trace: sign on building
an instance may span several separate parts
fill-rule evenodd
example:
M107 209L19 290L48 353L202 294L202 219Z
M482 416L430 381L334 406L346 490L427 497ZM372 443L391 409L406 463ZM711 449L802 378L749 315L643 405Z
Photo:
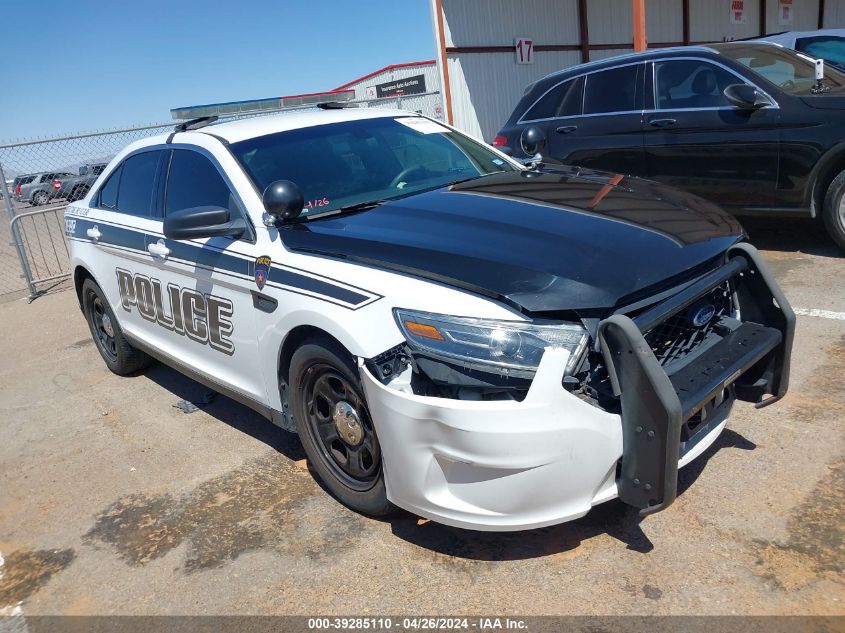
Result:
M534 44L533 39L525 38L515 38L514 42L515 44L516 64L533 64L533 54Z
M793 0L779 0L778 9L778 19L779 25L786 26L793 24Z
M730 4L730 24L745 24L747 19L746 12L745 0L729 0Z
M379 84L375 86L377 98L394 97L418 94L422 94L426 92L425 76L422 74L414 76Z

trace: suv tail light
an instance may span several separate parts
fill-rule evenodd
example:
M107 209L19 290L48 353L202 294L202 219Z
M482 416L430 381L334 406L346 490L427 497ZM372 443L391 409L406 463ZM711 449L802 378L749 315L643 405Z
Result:
M21 183L18 183L17 187L16 188L16 194L19 195L21 194Z
M52 182L52 186L55 191L59 191L61 188L62 184L60 180L53 180Z
M503 147L508 145L508 141L507 137L501 135L497 135L492 142L492 146L497 147Z

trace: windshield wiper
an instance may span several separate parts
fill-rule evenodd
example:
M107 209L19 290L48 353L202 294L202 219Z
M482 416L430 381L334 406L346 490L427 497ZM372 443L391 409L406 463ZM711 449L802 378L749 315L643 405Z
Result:
M303 220L318 219L363 211L371 209L388 201L387 199L379 199L377 200L367 201L344 206L338 208L333 210L315 214L313 215L305 215L301 216Z

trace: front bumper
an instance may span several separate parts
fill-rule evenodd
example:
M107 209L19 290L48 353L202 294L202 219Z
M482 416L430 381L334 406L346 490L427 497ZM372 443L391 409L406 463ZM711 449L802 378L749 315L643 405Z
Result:
M677 495L677 470L710 446L723 429L734 398L758 402L765 393L782 396L786 389L795 315L751 247L739 245L730 252L728 264L633 320L618 314L600 323L599 340L611 381L620 400L621 416L595 407L562 388L562 376L570 354L566 350L547 349L524 401L468 401L414 395L409 389L380 383L360 360L359 366L364 389L382 451L387 496L393 503L412 512L448 525L483 530L520 530L556 524L583 516L593 505L617 497L647 514L667 507ZM723 276L734 276L744 321L736 330L671 377L662 369L642 334L651 322L684 309L702 292L724 281ZM692 439L682 442L681 426L704 408L709 416Z
M619 416L605 412L566 392L560 381L569 356L568 351L549 349L544 355L528 393L523 401L467 401L414 395L380 383L361 361L360 368L365 395L381 446L387 496L395 504L418 515L451 525L481 530L514 530L540 527L582 517L594 503L615 497L616 465L622 453L622 434Z

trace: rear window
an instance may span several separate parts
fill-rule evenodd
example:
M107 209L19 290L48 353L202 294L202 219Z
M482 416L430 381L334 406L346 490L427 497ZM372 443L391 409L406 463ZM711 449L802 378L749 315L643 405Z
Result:
M583 89L584 77L579 77L562 83L548 90L523 116L523 120L533 120L553 118L567 116L576 116L582 114Z
M132 156L124 161L111 175L100 191L99 197L101 207L141 217L148 217L152 215L154 196L154 185L161 151L149 151Z

